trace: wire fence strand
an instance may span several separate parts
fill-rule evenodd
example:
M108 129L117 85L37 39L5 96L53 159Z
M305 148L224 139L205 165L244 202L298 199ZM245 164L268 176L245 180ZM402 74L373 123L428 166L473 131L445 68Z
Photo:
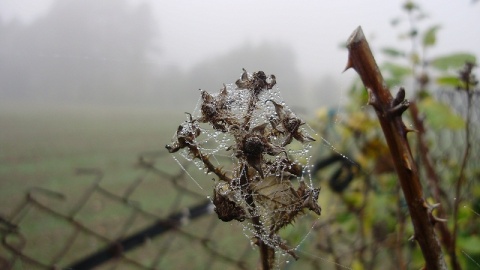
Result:
M252 251L249 241L243 241L243 248L237 250L237 254L225 252L212 241L219 230L224 230L213 212L213 205L205 196L186 187L185 171L181 170L174 174L170 174L158 167L155 160L150 159L153 153L140 156L138 164L143 175L130 183L121 196L102 187L103 173L95 169L79 169L77 173L92 176L92 184L84 189L77 202L68 202L64 194L42 188L33 188L28 191L23 201L12 212L8 218L2 218L0 234L3 246L10 254L1 256L1 269L90 269L101 266L107 269L123 269L127 266L132 269L161 269L176 268L180 264L171 260L174 258L182 260L178 253L196 246L201 248L205 269L210 269L216 264L228 265L233 268L246 269L248 258ZM147 182L147 178L152 178L156 181L160 181L164 191L169 192L171 205L163 207L165 215L149 212L143 208L141 203L130 198ZM55 242L47 244L44 252L33 251L38 240L29 238L32 234L29 229L33 222L53 222L55 232L62 234L63 241L59 241L59 237L55 237ZM105 217L95 213L95 207L105 208ZM164 204L163 197L166 192L159 192L158 203ZM63 210L65 204L70 205L69 209ZM112 216L110 212L117 212L121 214ZM184 261L185 266L194 262Z

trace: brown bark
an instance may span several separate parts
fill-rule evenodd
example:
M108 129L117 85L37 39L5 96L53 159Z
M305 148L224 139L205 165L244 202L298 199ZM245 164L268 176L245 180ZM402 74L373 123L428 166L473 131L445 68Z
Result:
M360 26L352 34L348 40L347 45L349 53L347 68L353 67L361 78L369 94L369 104L374 107L390 150L403 192L408 205L409 210L414 229L414 234L413 238L418 242L422 251L425 261L427 269L447 269L442 251L434 230L434 221L431 212L436 206L429 206L423 196L423 192L415 162L414 162L406 136L408 131L401 118L402 113L408 109L409 104L405 97L405 92L402 88L398 93L394 99L391 94L385 83Z

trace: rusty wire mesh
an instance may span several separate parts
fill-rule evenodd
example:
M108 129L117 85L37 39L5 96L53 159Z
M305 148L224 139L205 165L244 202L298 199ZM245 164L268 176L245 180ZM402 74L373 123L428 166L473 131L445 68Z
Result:
M242 227L238 224L224 223L218 220L210 200L189 178L195 177L188 172L188 164L184 164L183 168L160 165L170 158L165 152L154 152L141 155L137 164L139 168L139 177L131 181L126 187L106 188L102 186L103 173L96 169L80 169L76 172L87 181L76 193L76 200L67 199L64 194L43 188L33 188L28 191L24 199L8 216L1 219L0 235L2 242L0 257L0 269L178 269L182 268L195 269L250 269L256 266L258 255L252 244L241 231ZM35 223L50 223L50 230L39 234L35 229ZM315 264L316 258L304 255L305 262ZM298 228L303 228L302 223L297 223Z
M8 254L2 255L1 269L54 269L58 268L89 269L102 265L109 269L124 269L127 265L129 269L154 269L176 267L197 263L195 258L215 258L215 260L203 259L204 268L212 268L215 264L219 265L226 264L244 268L251 249L247 240L238 251L243 250L234 254L229 254L217 249L211 242L212 236L221 224L216 221L216 217L212 215L212 207L210 201L204 196L185 187L185 170L179 170L174 174L169 174L156 168L152 161L147 161L143 155L138 164L142 169L141 176L130 183L120 195L102 187L101 182L103 175L99 170L82 169L77 172L91 177L91 183L84 189L76 202L66 200L64 194L41 188L32 188L21 203L7 218L3 218L1 234L3 247ZM142 202L132 198L137 191L141 190L143 184L148 189L160 184L161 189L156 188L158 202L163 205L161 213L148 212L141 206ZM52 232L46 232L41 239L32 238L33 233L28 228L36 222L53 222ZM184 252L185 247L196 251L187 258L182 258L175 254ZM39 251L38 244L43 246Z

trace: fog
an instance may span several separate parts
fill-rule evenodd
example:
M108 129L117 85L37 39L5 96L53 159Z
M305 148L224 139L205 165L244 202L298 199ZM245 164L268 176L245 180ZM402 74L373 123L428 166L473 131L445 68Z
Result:
M375 52L384 46L394 46L409 50L410 43L398 40L399 31L392 28L389 22L398 17L403 23L403 29L409 28L406 16L401 10L402 1L315 1L204 1L50 0L5 0L0 3L0 103L37 104L151 106L168 109L192 110L199 96L198 88L216 92L224 83L235 82L244 67L249 71L261 70L276 75L278 84L288 104L309 109L324 105L335 106L341 102L347 92L346 88L355 76L353 72L342 73L348 55L341 45L358 25L362 26ZM418 2L430 19L419 25L421 29L437 23L442 26L438 39L438 45L429 53L433 55L457 51L466 51L480 56L480 37L478 27L480 23L480 5L469 1L450 1ZM377 56L378 62L383 60L381 56Z

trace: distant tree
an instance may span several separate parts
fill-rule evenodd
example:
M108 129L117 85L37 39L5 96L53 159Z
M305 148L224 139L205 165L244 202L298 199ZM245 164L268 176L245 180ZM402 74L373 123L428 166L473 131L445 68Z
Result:
M120 102L138 98L138 94L147 82L146 78L151 74L150 67L147 60L147 53L153 49L153 41L156 33L155 24L147 3L133 7L124 0L107 0L103 1L89 0L78 1L72 0L56 0L46 15L27 25L11 23L2 27L3 31L0 47L0 63L2 87L2 96L13 99L72 101L90 102L94 101L103 102Z
M241 45L224 54L200 62L183 74L178 68L173 67L162 73L158 88L166 90L161 92L162 95L171 100L184 100L185 110L191 110L195 104L197 100L186 101L187 96L190 100L193 91L197 91L199 88L211 91L218 90L223 86L218 82L218 78L239 78L241 74L241 67L250 70L262 70L267 73L276 75L280 80L277 82L282 91L284 99L292 106L298 106L304 104L304 95L301 84L301 78L295 63L296 59L292 48L283 44L265 42L258 45L254 45L247 43ZM223 83L234 83L234 81L226 81ZM174 104L177 109L179 104Z

